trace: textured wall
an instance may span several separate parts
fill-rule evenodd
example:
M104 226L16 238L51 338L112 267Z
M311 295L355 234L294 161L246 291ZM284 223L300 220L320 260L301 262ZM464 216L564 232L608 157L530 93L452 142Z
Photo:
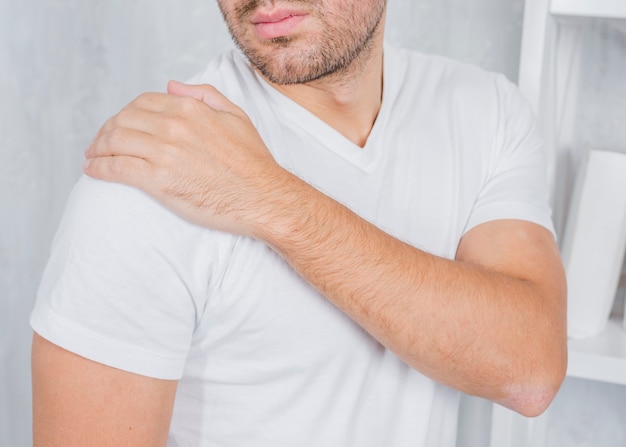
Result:
M184 79L202 67L206 59L231 45L213 0L110 0L103 2L96 0L0 0L0 446L30 446L30 410L29 351L31 335L27 320L49 245L69 190L80 173L82 151L102 122L140 92L146 90L163 90L168 78ZM515 81L518 61L523 0L389 0L388 37L394 43L428 52L444 54L502 72ZM611 146L623 145L623 127L610 112L624 109L623 61L626 48L622 31L617 27L594 25L588 31L588 52L596 64L583 94L595 97L595 108L582 110L579 119L588 124L580 141L602 141ZM462 421L463 445L479 446L485 443L484 412L470 410ZM569 436L567 418L553 436ZM486 409L482 401L469 401L464 404L471 408ZM577 389L573 385L566 395L576 400ZM601 389L599 395L614 391ZM620 96L614 94L619 83Z
M79 174L83 150L103 121L143 90L163 90L169 77L183 79L197 71L204 60L229 45L230 41L224 30L216 7L211 0L186 1L111 0L104 2L93 0L0 0L0 446L23 447L30 445L30 399L29 354L31 334L27 320L50 242L69 190Z

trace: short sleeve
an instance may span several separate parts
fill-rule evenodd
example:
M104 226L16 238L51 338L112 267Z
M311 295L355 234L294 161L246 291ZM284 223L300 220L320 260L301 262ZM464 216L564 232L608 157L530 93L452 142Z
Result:
M496 79L497 107L497 122L490 166L487 179L480 192L466 226L465 232L484 222L500 219L517 219L529 221L545 227L555 235L549 203L549 189L547 177L548 172L544 147L536 126L536 119L529 105L515 86L499 75Z
M181 376L202 300L206 299L212 268L202 251L207 248L207 231L195 226L174 215L142 192L123 185L107 183L83 177L75 187L56 236L31 317L31 325L38 334L69 351L98 362L135 373L163 379L177 379Z

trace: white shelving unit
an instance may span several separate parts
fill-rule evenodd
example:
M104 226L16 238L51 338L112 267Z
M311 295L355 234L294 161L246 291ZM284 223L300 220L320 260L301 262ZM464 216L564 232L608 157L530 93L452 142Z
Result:
M567 376L617 384L626 385L626 332L620 319L614 318L609 321L604 331L595 337L577 340L569 340L569 360Z
M579 68L580 24L586 19L626 19L626 0L525 0L525 7L519 79L519 87L526 96L537 114L548 152L553 206L564 200L563 185L559 183L557 168L559 157L557 139L560 147L572 147L574 134L572 114L576 106L570 93L577 88ZM576 378L626 385L626 333L621 318L612 318L603 332L595 337L579 340L569 339L568 344L569 361L567 375ZM544 447L547 416L529 419L495 404L492 418L491 447ZM562 230L564 222L564 213L557 207L555 214L557 231Z
M622 0L552 0L550 11L553 15L589 17L606 18L626 18L626 3Z

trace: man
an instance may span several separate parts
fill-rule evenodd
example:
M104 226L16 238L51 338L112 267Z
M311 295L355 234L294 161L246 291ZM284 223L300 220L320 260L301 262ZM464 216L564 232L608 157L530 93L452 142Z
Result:
M246 58L234 52L217 59L190 84L169 83L168 94L143 94L105 124L86 153L85 172L92 177L130 185L136 188L82 178L70 199L33 312L34 445L311 446L453 446L458 390L488 398L526 415L538 415L548 406L563 380L566 363L564 278L550 223L542 152L527 105L503 78L447 60L408 53L383 44L385 0L280 1L217 0L230 30Z

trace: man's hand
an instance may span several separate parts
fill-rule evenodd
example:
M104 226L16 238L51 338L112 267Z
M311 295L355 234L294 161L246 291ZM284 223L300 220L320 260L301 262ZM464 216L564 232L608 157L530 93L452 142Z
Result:
M254 235L254 225L263 226L263 220L269 218L263 210L272 202L272 188L292 177L275 162L247 115L210 85L194 86L170 81L167 93L148 93L141 95L105 123L85 153L86 160L82 170L91 177L128 184L142 189L188 220L207 227L244 235Z

